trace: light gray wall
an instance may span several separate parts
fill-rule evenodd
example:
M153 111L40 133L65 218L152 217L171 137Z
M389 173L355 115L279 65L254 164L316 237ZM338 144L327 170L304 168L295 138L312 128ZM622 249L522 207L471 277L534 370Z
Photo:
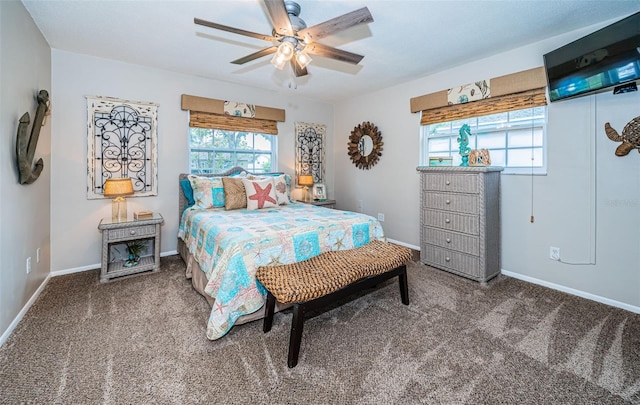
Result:
M333 151L333 110L330 104L310 101L297 96L294 90L281 93L265 91L243 86L82 55L54 49L52 53L52 71L56 119L53 126L52 159L53 171L51 205L55 213L51 222L52 255L51 264L52 271L94 268L99 264L101 255L101 235L97 228L100 218L111 216L111 200L87 200L87 105L85 96L107 96L130 100L155 102L159 104L158 115L158 196L128 198L128 210L148 209L160 212L166 220L162 230L162 253L176 250L178 223L178 174L188 171L188 113L180 108L181 93L285 109L287 121L278 124L278 170L294 175L294 123L298 121L327 124L327 150ZM334 175L332 157L330 152L327 157L327 187L331 196Z
M625 157L613 156L617 145L606 137L603 127L607 121L620 132L627 122L638 115L640 100L639 92L614 96L609 92L554 103L548 106L547 142L548 146L548 175L535 177L511 175L502 175L502 268L516 276L595 298L640 311L640 264L636 252L640 251L640 215L640 157L636 151ZM373 215L385 213L384 229L389 238L419 247L419 183L415 168L419 165L420 135L419 114L410 114L409 98L488 78L543 66L543 54L595 30L604 24L595 26L479 60L398 86L335 104L335 157L336 171L335 196L341 209L356 210L358 200L363 200L364 212ZM347 156L347 142L350 131L363 120L377 124L383 135L384 151L378 164L368 171L356 169ZM564 264L549 260L549 246L560 247L562 259L569 262L594 264ZM535 222L529 222L532 200Z
M33 121L37 105L36 96L40 89L48 90L55 105L56 94L51 92L51 67L50 48L20 1L0 1L0 126L0 332L4 332L29 300L48 274L50 263L49 245L50 235L51 116L41 129L34 161L41 157L44 162L44 171L32 185L19 185L15 159L15 140L19 118L28 111ZM26 257L32 257L32 272L26 275ZM41 248L40 263L36 259L36 248Z

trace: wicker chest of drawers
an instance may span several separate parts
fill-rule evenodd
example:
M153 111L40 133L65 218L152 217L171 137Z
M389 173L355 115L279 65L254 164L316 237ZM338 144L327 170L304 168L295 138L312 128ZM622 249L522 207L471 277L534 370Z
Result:
M501 242L500 187L500 177L501 167L417 167L421 177L421 202L420 206L421 234L420 238L421 262L483 283L500 273Z

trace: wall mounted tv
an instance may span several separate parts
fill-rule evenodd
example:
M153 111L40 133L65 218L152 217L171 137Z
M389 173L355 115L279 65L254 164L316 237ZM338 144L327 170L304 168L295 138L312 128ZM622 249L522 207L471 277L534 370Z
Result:
M580 95L585 95L603 89L640 79L640 11L628 17L544 55L544 61L549 89L550 100L555 101Z

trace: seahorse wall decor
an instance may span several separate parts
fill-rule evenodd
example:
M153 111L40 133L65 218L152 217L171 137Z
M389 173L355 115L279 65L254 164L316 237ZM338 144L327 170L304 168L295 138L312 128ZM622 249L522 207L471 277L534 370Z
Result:
M34 120L30 135L26 134L30 121L30 117L28 111L20 118L17 133L16 152L19 174L19 184L30 184L36 181L45 166L41 157L33 166L32 164L40 132L44 120L49 107L49 93L45 90L40 90L37 97L38 105L36 111Z
M622 144L618 146L615 152L615 156L625 156L632 150L636 148L640 154L640 116L638 116L629 121L624 128L621 135L613 128L611 126L609 122L605 123L605 133L609 139L615 142L622 142Z

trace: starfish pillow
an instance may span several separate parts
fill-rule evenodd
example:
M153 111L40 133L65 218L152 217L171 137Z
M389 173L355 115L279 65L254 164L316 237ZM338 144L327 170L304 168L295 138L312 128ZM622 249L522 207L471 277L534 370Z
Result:
M247 209L250 210L277 207L278 205L274 184L272 178L261 180L255 180L241 179L245 187L247 198Z

